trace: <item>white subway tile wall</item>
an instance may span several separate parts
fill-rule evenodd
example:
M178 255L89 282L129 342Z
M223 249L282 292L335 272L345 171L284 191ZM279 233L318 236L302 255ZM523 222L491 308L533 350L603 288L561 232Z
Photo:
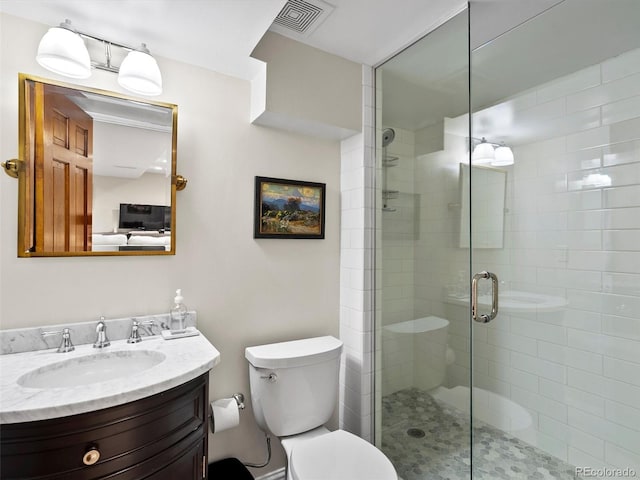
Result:
M503 251L474 252L474 268L494 270L504 282L504 288L551 294L566 298L567 306L560 312L536 312L523 315L501 313L491 326L474 326L474 357L490 361L488 373L474 371L475 385L493 391L497 388L530 411L535 422L538 447L575 465L640 468L640 50L635 50L523 93L507 102L527 104L514 115L514 121L530 129L528 142L514 146L515 165L509 168L511 194L508 198L506 246ZM468 343L453 338L465 332L451 331L451 345L458 357L468 355ZM463 322L466 312L448 308L455 321ZM459 370L450 371L449 383L461 382ZM488 345L502 347L492 352Z
M373 142L375 103L374 105L373 68L362 65L363 132L341 141L341 228L340 293L340 337L344 344L340 371L339 420L340 427L372 442L373 400L373 361L374 261L373 238L375 209L374 204L374 191L375 146Z
M522 405L532 416L538 447L574 465L597 467L630 467L640 471L640 48L519 94L476 114L474 122L509 109L514 123L528 133L514 148L515 165L508 167L507 203L504 249L474 249L472 271L491 270L499 275L502 289L534 292L565 298L566 306L559 311L502 312L493 323L473 326L474 385L503 395ZM433 314L449 319L449 345L456 354L455 362L447 368L446 386L469 385L470 374L468 308L443 301L444 296L461 275L469 277L469 250L458 248L460 210L451 206L459 203L458 168L467 155L465 132L456 132L447 118L444 124L413 132L396 128L396 139L387 150L400 158L400 166L387 169L389 188L410 194L415 203L398 201L399 210L415 208L410 219L393 212L378 212L378 238L379 282L378 327ZM381 336L378 396L415 385L415 370L429 367L414 364L413 345L405 339Z
M386 185L380 187L396 194L388 194L386 200L383 190L382 199L388 210L380 209L382 272L382 298L379 322L383 330L381 334L382 357L380 358L381 374L381 392L382 396L414 385L414 353L413 340L410 335L395 335L383 332L385 326L404 321L414 319L414 251L416 220L415 222L416 208L414 190L415 139L413 131L392 127L395 132L395 139L386 147L386 157L398 157L390 166L385 166L382 160L380 175L386 177ZM390 127L383 125L380 130L379 137L383 129Z

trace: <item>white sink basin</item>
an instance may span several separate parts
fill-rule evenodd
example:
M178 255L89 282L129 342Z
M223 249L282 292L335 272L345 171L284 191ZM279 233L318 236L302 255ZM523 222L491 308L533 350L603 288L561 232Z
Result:
M110 346L102 350L94 349L91 343L77 344L74 351L66 353L57 353L55 348L0 355L0 425L58 418L117 406L169 390L197 377L207 372L220 362L220 354L203 334L179 339L166 340L161 336L146 336L141 343L130 344L124 339L112 340ZM95 328L93 322L87 322L91 329Z
M562 297L515 290L499 290L498 301L499 312L509 313L526 312L549 312L561 310L567 305L567 300ZM481 312L491 309L491 295L478 295L478 301ZM469 297L456 297L450 296L445 298L447 302L462 305L469 305Z
M507 312L530 311L547 312L559 310L566 306L567 302L565 298L549 295L530 292L518 291L506 291L504 292L499 292L499 307ZM483 303L490 305L490 299L488 295Z
M23 387L45 389L75 387L112 380L130 376L134 373L138 373L151 368L163 362L166 357L163 353L147 350L137 350L133 351L117 351L105 352L73 358L50 364L28 372L18 378L17 383Z

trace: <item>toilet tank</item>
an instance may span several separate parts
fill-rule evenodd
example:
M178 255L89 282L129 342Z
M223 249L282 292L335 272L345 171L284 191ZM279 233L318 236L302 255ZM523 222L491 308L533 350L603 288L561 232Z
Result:
M324 336L286 342L249 347L245 351L245 356L249 363L251 400L255 418L260 428L279 437L298 434L321 426L329 420L336 406L338 390L340 355L343 342L331 336Z

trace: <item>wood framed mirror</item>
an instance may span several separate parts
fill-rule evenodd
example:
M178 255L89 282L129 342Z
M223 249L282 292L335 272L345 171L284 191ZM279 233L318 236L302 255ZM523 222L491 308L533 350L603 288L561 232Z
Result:
M177 105L143 100L111 92L77 86L19 73L19 164L18 257L137 255L175 255L175 232L177 124Z

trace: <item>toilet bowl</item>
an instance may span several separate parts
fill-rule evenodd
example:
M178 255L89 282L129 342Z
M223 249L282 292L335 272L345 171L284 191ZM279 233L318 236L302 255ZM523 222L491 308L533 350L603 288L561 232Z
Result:
M329 431L324 425L331 417L336 406L338 387L340 356L343 342L331 336L325 336L245 348L245 356L249 363L251 401L256 421L262 430L279 437L287 455L287 480L397 480L395 469L387 457L378 449L363 439L343 430Z
M294 447L285 439L281 440L287 454L290 480L384 480L397 478L395 470L388 458L377 448L357 436L343 430L338 430L330 432L322 427L323 432L316 436L301 441Z
M446 376L446 368L455 362L455 353L448 345L448 338L449 320L435 316L427 316L420 318L391 324L383 327L383 366L386 376L393 378L398 378L408 370L407 366L420 365L418 369L410 369L413 373L412 378L407 378L404 385L397 385L392 391L412 386L428 391L442 385Z

